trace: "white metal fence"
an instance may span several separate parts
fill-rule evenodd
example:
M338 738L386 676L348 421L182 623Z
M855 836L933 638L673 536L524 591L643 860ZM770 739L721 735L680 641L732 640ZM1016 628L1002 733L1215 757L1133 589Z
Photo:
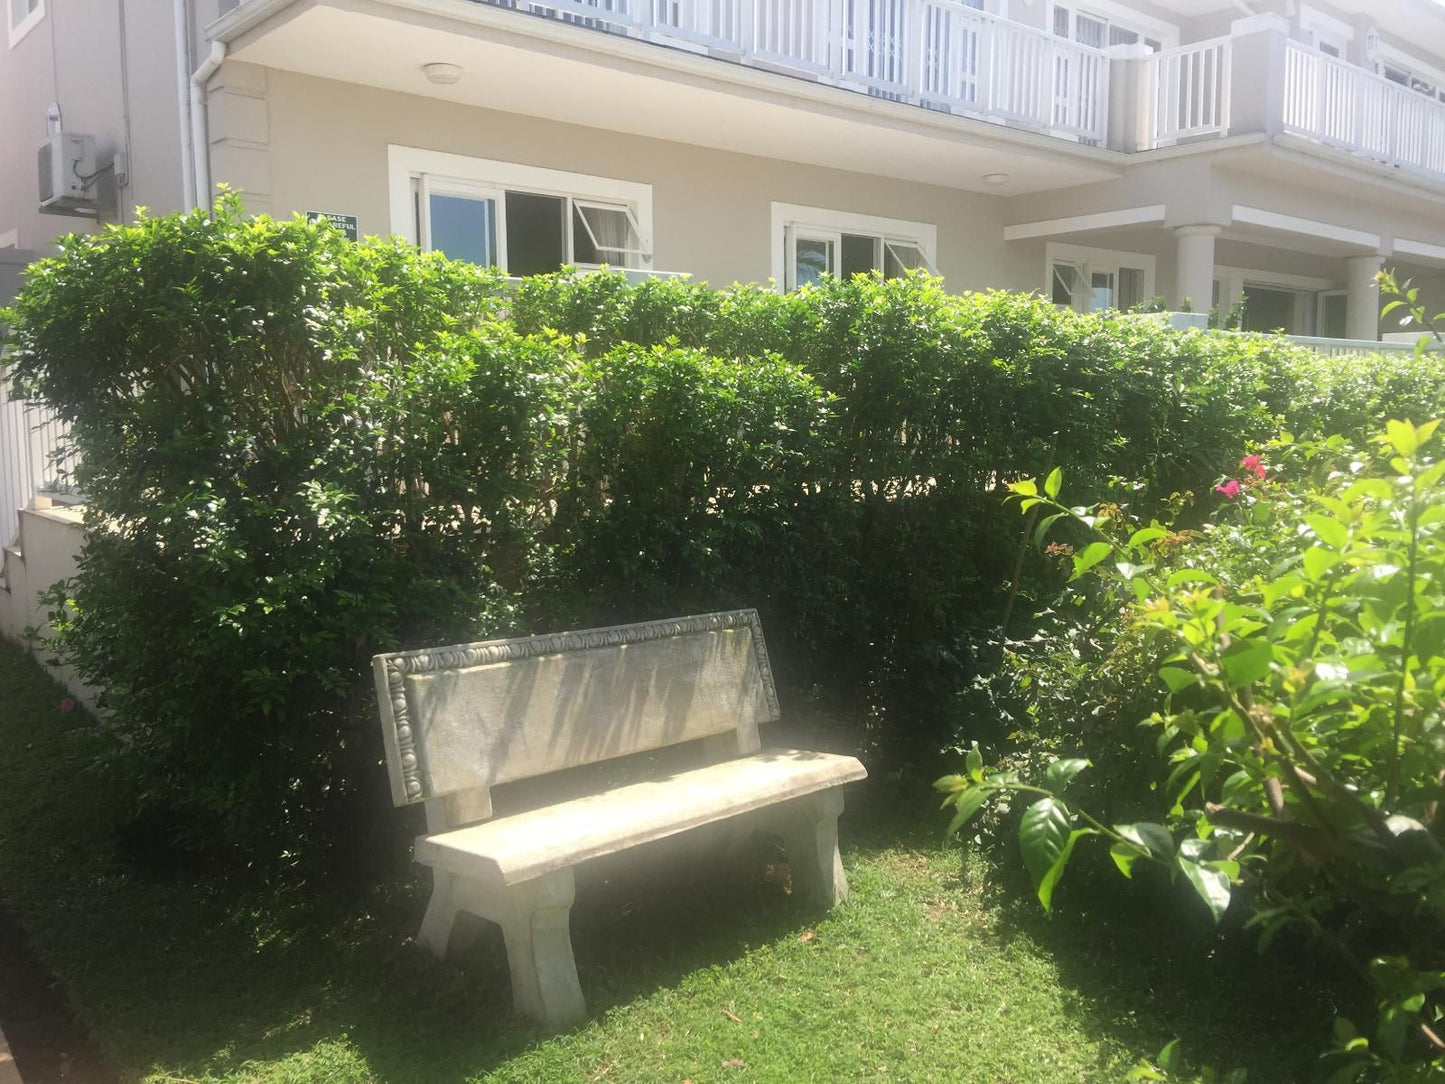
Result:
M1230 122L1232 48L1230 38L1213 39L1155 53L1143 59L1142 106L1147 112L1145 120L1149 147L1167 146L1192 138L1227 135Z
M790 70L873 95L1003 120L1096 144L1105 142L1108 111L1109 61L1104 52L982 11L958 0L484 0L499 5L680 47L714 51L741 61Z
M41 404L27 400L10 398L0 385L0 545L9 545L16 535L20 512L27 507L36 494L75 495L74 472L77 461L75 455L67 446L67 427Z
M1445 177L1445 103L1342 60L1314 51L1302 43L1291 41L1286 44L1285 94L1283 123L1286 130L1393 165L1401 166L1439 177Z

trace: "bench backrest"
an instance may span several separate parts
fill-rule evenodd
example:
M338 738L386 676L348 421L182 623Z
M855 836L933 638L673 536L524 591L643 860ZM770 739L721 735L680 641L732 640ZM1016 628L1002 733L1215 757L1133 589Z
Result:
M779 709L759 619L753 609L620 626L379 655L373 661L393 799L400 806L702 738L736 733L738 753L758 749L757 725L778 719Z

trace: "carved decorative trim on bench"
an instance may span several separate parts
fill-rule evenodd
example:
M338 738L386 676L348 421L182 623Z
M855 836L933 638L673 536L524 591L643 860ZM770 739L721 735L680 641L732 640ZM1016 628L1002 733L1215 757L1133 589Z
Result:
M405 679L410 675L432 673L559 654L640 643L746 627L751 633L751 644L771 719L781 715L758 612L749 609L616 626L397 653L384 657L387 697L406 801L415 803L424 797L409 706L405 694Z

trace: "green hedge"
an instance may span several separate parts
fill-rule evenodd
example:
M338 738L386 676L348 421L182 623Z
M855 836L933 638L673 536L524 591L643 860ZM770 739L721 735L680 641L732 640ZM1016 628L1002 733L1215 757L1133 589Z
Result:
M660 280L629 288L618 275L543 277L510 292L496 276L388 241L347 242L333 229L300 221L244 220L226 203L214 215L170 216L74 240L31 270L11 317L14 377L72 421L90 507L90 535L58 646L107 692L117 769L134 773L139 801L202 841L227 840L253 857L322 852L336 839L359 839L357 816L389 817L366 660L380 650L746 605L762 610L788 711L828 717L839 743L904 760L931 752L958 730L999 725L969 718L968 690L995 666L994 631L1020 543L1018 519L1000 502L1005 482L1061 463L1081 493L1103 494L1115 476L1143 480L1129 498L1146 511L1180 489L1204 493L1249 445L1287 426L1372 427L1379 411L1438 398L1445 378L1435 361L1323 361L1274 337L1178 334L1148 320L1080 315L1010 294L950 296L933 280L831 282L792 294ZM1022 601L1055 573L1031 561Z

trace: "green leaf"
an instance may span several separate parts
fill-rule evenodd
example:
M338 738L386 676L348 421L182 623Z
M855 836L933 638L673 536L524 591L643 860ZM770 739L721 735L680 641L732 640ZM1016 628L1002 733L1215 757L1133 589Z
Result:
M1389 442L1401 457L1411 457L1419 446L1419 439L1417 431L1413 424L1406 420L1391 420L1386 422L1386 435Z
M1073 574L1072 578L1076 578L1084 572L1098 564L1112 553L1114 547L1099 540L1091 543L1073 557Z
M1326 573L1343 559L1342 555L1338 552L1329 550L1319 546L1313 546L1305 551L1303 555L1303 565L1307 578L1313 582L1319 581Z
M1025 810L1019 826L1019 837L1023 858L1037 890L1054 864L1069 843L1071 818L1068 807L1054 797L1046 797L1035 802ZM1040 897L1047 911L1050 906Z
M1176 1038L1165 1045L1158 1054L1156 1060L1161 1069L1171 1074L1180 1072L1183 1068L1183 1059L1179 1047L1179 1040Z
M1098 834L1095 830L1086 828L1071 831L1062 850L1051 865L1038 885L1037 890L1038 897L1045 911L1050 911L1053 893L1066 868L1077 841L1084 836Z
M1178 866L1208 907L1216 923L1220 921L1230 903L1231 891L1229 878L1221 871L1181 857L1178 861Z
M1161 824L1147 822L1115 825L1113 831L1156 857L1167 860L1172 858L1175 850L1173 838Z
M1261 680L1269 674L1273 655L1271 645L1266 641L1244 640L1233 643L1220 659L1225 675L1233 687L1241 687Z
M1068 514L1063 512L1057 512L1044 517L1040 522L1035 532L1034 543L1036 547L1042 548L1049 529L1057 520Z
M1044 491L1047 497L1053 499L1057 498L1061 489L1063 478L1061 468L1055 467L1049 474L1045 481L1044 487Z
M1194 670L1175 666L1160 667L1159 675L1169 687L1171 692L1176 692L1199 684L1199 676Z
M945 833L946 837L950 838L956 835L979 811L993 792L985 787L975 787L960 793L956 803L956 813L950 822Z
M1338 520L1332 517L1318 514L1304 516L1305 521L1319 538L1327 545L1336 550L1343 550L1348 542L1348 528Z
M983 758L976 741L974 742L966 755L965 764L966 773L976 784L982 781Z
M1008 487L1011 492L1022 496L1035 497L1038 493L1038 487L1036 482L1031 479L1026 479L1009 483Z
M1072 780L1085 769L1091 766L1091 761L1080 758L1057 759L1049 765L1046 771L1046 786L1055 796L1061 798Z
M1132 534L1128 542L1128 548L1133 549L1139 546L1166 536L1169 532L1163 528L1151 526L1137 530Z
M1132 866L1142 856L1140 850L1131 844L1123 843L1114 843L1110 849L1110 856L1122 874L1127 878L1132 878Z

